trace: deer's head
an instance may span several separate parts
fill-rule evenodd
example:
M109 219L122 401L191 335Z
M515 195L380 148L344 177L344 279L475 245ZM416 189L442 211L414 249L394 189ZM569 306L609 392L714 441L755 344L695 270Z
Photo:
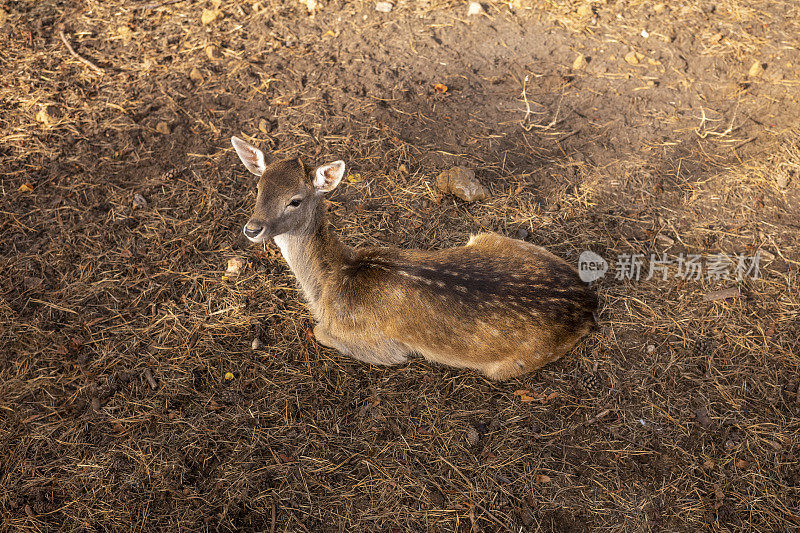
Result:
M258 177L256 203L252 216L243 229L244 234L251 242L258 243L281 234L302 230L307 226L322 195L336 188L344 175L345 165L343 161L337 161L318 167L310 173L300 159L292 159L269 162L262 151L237 137L232 137L231 141L239 157L247 169Z

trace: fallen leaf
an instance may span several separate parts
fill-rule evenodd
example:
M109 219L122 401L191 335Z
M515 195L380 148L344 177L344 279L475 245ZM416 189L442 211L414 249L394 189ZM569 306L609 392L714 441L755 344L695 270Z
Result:
M735 464L736 468L740 469L744 469L748 467L749 466L749 462L745 460L740 458L735 461Z
M715 466L715 462L711 459L706 459L703 463L703 467L708 470L712 470Z
M587 65L587 61L585 55L580 52L575 59L572 65L572 70L580 70L584 69Z
M448 87L444 84L440 83L438 83L434 85L434 90L439 93L445 93L448 91Z
M224 376L224 379L228 381L234 379L234 374L230 372L226 372Z
M162 134L166 135L170 134L170 130L169 126L166 122L162 121L156 125L156 131Z
M26 182L21 185L18 189L18 191L23 192L31 192L34 190L34 186L31 184Z
M551 482L551 478L549 476L542 474L537 474L535 477L536 482L541 483L549 483Z

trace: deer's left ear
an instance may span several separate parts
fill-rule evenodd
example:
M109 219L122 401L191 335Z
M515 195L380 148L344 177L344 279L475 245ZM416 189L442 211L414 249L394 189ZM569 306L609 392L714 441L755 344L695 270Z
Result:
M342 160L323 165L317 168L314 176L313 185L317 193L325 193L334 190L339 184L344 176L345 170L345 164Z

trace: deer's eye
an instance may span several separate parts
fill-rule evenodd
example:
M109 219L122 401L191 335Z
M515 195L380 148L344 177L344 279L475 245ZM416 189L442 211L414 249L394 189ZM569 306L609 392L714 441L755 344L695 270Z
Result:
M294 198L289 202L288 206L295 207L299 206L301 204L302 200L302 198Z

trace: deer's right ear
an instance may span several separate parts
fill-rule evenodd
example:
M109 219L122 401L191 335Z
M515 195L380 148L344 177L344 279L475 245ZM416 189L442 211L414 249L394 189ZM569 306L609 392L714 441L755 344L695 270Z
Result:
M240 159L248 170L257 176L261 177L266 167L265 157L262 151L256 148L248 143L234 136L231 139L232 144L236 151Z

